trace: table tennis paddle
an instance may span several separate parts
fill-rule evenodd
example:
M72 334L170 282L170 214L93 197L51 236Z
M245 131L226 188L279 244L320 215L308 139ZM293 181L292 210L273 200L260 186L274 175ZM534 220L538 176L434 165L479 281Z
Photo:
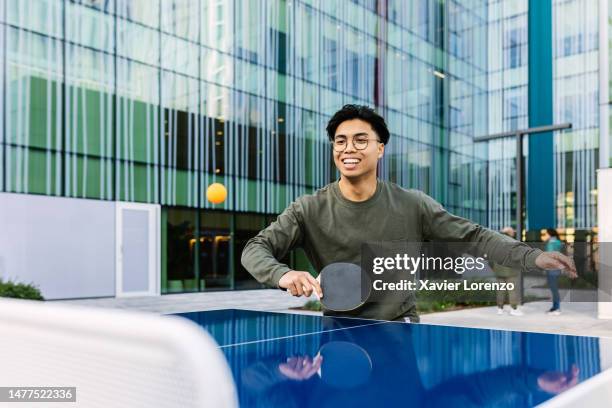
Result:
M355 343L344 341L332 341L322 345L316 355L312 359L308 356L292 356L278 366L279 371L289 379L298 380L309 379L316 373L323 382L332 387L345 389L355 387L364 384L369 380L373 367L372 360L366 351Z
M327 265L320 271L320 280L323 296L320 301L325 308L333 311L344 312L353 310L364 304L370 294L371 286L367 277L363 275L360 266L355 264L342 262L338 262Z
M337 388L352 388L364 384L369 378L373 367L371 359L367 352L364 349L353 343L344 341L333 341L323 345L320 349L318 354L322 357L321 365L317 373L324 383Z

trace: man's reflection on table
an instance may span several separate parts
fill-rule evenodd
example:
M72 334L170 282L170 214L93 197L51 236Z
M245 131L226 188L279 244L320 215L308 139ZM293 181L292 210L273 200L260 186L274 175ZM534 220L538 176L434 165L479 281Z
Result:
M338 330L321 334L320 349L315 352L272 356L254 363L242 370L241 378L243 389L248 390L249 396L266 406L292 407L387 406L405 405L434 407L463 406L513 406L518 401L527 401L530 394L546 393L550 397L577 385L579 370L574 364L568 372L558 372L521 365L510 365L453 377L430 388L424 387L421 372L418 367L413 345L412 330L408 324L398 323L394 324L384 324L348 330Z

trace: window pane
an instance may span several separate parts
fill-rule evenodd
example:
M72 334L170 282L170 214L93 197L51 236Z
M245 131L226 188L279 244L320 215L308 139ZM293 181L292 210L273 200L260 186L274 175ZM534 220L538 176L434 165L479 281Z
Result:
M231 214L222 212L210 211L200 211L200 229L199 233L200 245L199 261L200 267L200 275L206 289L225 288L229 288L232 284L232 277L230 273L231 247L232 245L230 231Z
M193 210L178 209L170 208L167 211L167 287L169 293L178 292L190 292L197 291L197 283L195 279L194 263L195 243L195 238L194 234L195 230L197 212Z
M264 287L265 286L256 281L254 277L242 266L240 260L242 252L248 240L257 235L264 225L264 216L256 214L236 214L236 230L234 235L236 244L234 259L234 263L236 268L234 281L235 280L235 289L251 289Z

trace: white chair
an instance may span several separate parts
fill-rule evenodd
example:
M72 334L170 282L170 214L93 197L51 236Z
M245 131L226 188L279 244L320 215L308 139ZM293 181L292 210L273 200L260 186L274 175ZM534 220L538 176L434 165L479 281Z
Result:
M605 408L609 408L612 400L612 370L608 370L594 377L589 379L584 382L552 399L545 402L538 407L542 408L568 408L572 407Z
M574 387L547 401L539 406L543 408L567 408L574 407L597 408L602 407L610 408L612 399L612 338L603 337L599 339L599 353L600 365L602 372L578 384Z
M239 402L229 366L214 340L198 326L182 318L119 310L89 308L35 301L0 299L0 385L13 387L52 386L76 387L76 403L70 406L115 408L158 407L236 407Z

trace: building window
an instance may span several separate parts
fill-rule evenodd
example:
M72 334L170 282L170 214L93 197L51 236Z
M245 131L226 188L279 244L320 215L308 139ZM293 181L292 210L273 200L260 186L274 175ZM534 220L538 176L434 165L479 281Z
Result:
M511 29L507 34L506 39L504 46L505 50L505 68L516 68L522 66L525 62L523 57L526 49L526 44L522 40L522 35L524 30L521 28Z
M324 54L323 69L325 76L327 79L327 86L336 91L338 90L337 65L337 45L336 41L328 38L324 38Z

